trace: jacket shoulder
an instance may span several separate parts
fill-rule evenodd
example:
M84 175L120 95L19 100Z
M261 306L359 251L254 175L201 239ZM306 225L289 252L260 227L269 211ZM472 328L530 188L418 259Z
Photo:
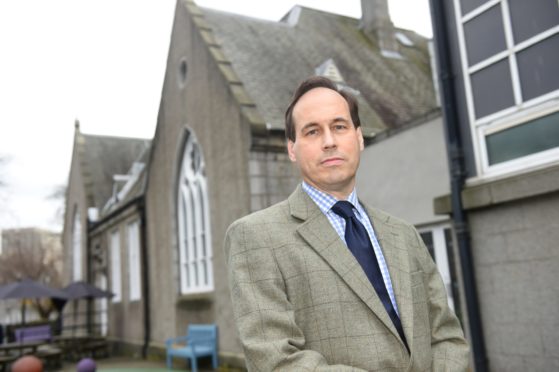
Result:
M283 222L290 218L289 207L288 201L285 200L281 202L264 209L257 211L238 219L231 224L228 229L228 232L236 229L240 227L255 227L259 225L264 225L272 223Z

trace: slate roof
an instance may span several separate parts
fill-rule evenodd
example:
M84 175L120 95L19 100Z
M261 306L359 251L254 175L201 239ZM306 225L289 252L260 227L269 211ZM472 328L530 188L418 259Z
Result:
M204 8L197 8L191 1L187 1L187 6L215 58L240 102L249 107L252 101L264 124L273 129L283 129L284 112L298 83L307 77L315 74L315 69L329 59L333 60L348 86L360 92L360 112L365 134L396 128L424 116L437 109L430 68L427 40L414 32L397 29L415 43L411 47L400 45L400 52L404 59L395 59L383 57L375 39L368 38L359 27L359 19L329 13L304 7L295 7L279 22L268 21ZM297 22L289 21L298 15Z
M101 210L113 193L113 175L117 174L122 175L127 174L135 161L145 162L146 157L150 147L150 140L144 139L83 134L80 133L80 148L82 167L82 173L84 180L89 207L96 207Z

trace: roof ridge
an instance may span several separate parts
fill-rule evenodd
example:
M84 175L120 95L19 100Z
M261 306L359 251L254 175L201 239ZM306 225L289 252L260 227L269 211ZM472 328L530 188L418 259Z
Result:
M302 9L303 10L315 12L324 14L325 15L336 17L341 17L348 18L352 20L356 20L359 21L360 17L355 17L348 15L336 13L333 12L304 5L294 4L285 15L280 18L280 22L284 22L282 21L292 12L294 8L298 7Z
M264 23L268 23L280 26L289 26L280 20L282 19L276 21L268 19L260 18L253 16L237 13L209 7L201 7L199 6L197 7L205 12L216 13L220 15L228 16L233 17L245 19L251 21L259 22Z
M81 132L79 133L85 138L89 137L102 138L111 139L132 140L145 141L149 141L152 142L150 138L133 137L121 136L110 135L98 134L88 134Z
M212 28L207 21L205 16L201 8L197 6L193 0L182 0L186 8L201 36L222 75L228 83L231 93L241 109L241 113L245 119L250 123L252 134L263 134L267 133L267 129L266 122L256 108L256 104L249 95L242 82L235 71L230 60L225 55L215 36Z

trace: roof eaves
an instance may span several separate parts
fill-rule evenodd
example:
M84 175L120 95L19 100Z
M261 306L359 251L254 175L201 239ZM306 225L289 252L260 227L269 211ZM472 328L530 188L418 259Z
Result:
M253 135L262 135L267 133L267 128L266 123L256 107L255 102L251 99L242 82L235 71L230 60L226 56L216 39L212 29L205 17L201 9L197 6L193 0L183 0L187 9L203 40L206 44L211 55L217 64L219 69L229 86L231 93L237 102L241 110L241 113L251 126L251 131Z

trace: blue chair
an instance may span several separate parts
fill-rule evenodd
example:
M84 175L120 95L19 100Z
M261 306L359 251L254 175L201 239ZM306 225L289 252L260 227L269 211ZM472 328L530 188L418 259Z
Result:
M217 325L213 324L200 324L196 325L189 325L187 329L187 335L175 338L166 339L166 362L168 370L172 368L172 358L175 357L190 359L192 371L197 372L197 357L211 356L213 368L217 369L218 365L217 348Z

